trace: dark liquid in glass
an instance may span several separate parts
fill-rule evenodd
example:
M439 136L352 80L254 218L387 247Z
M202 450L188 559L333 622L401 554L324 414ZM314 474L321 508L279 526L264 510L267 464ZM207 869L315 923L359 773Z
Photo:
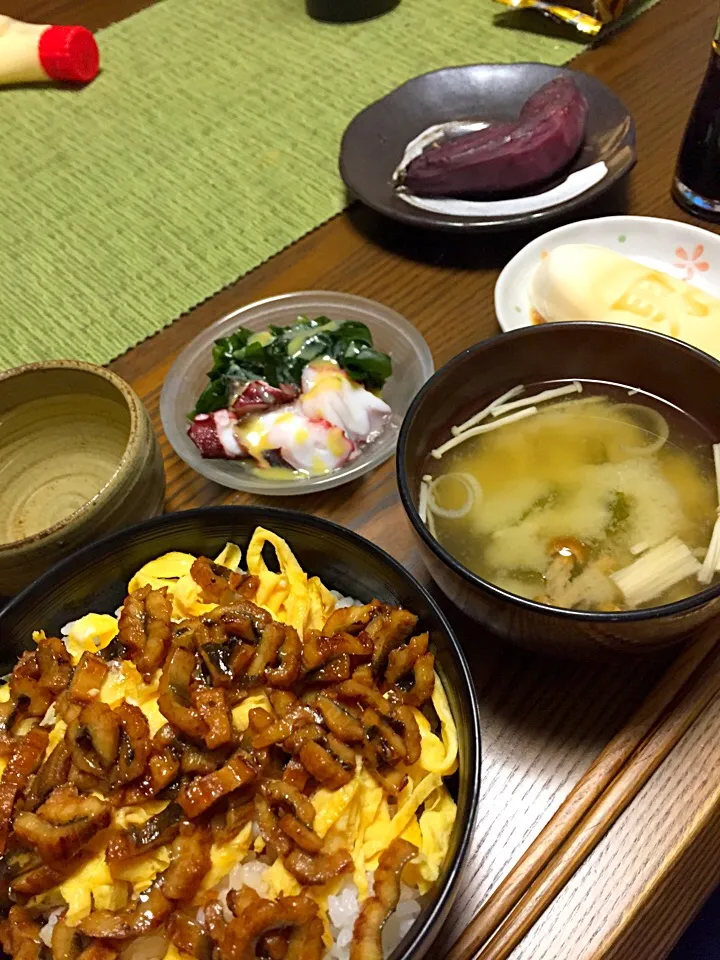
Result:
M709 65L686 129L673 185L673 196L681 206L696 216L720 222L720 27L719 23Z
M306 0L307 11L312 18L319 20L333 22L349 22L370 19L390 11L398 5L399 0Z

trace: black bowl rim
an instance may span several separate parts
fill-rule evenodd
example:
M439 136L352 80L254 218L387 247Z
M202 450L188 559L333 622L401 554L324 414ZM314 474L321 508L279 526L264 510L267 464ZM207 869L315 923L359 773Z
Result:
M401 563L371 541L358 533L330 520L292 509L249 505L227 505L191 509L164 514L121 529L81 548L54 565L16 596L0 613L0 634L4 622L13 611L23 606L32 595L70 571L77 562L108 551L114 544L146 531L171 525L179 518L205 517L226 514L267 515L266 526L272 530L273 518L299 521L349 540L374 554L383 563L390 567L420 593L448 639L471 704L471 715L462 717L463 724L469 727L470 755L467 759L470 785L469 814L462 828L456 854L449 866L445 878L424 922L401 953L393 952L392 960L411 960L428 932L432 931L454 894L468 851L479 809L481 769L481 735L478 697L466 657L453 629L437 603L426 589Z
M520 339L530 336L551 336L551 330L583 327L614 337L614 328L650 339L649 349L657 349L652 344L653 339L690 353L699 361L713 366L720 383L720 362L708 354L682 341L664 334L627 325L595 321L573 321L569 322L536 325L500 333L472 345L450 359L426 382L415 397L404 418L398 439L396 462L396 474L401 501L415 532L438 559L475 589L485 590L497 598L532 612L579 622L621 623L655 619L680 615L697 608L720 596L720 583L710 586L686 599L659 606L615 613L573 610L547 605L515 595L495 585L469 570L447 551L433 538L420 516L410 492L406 467L407 445L410 426L431 387L445 377L451 376L455 368L470 356L492 350L494 344L501 339Z
M487 231L502 232L557 219L593 202L608 191L634 168L637 162L636 127L633 115L614 91L600 79L590 74L582 74L586 82L597 89L598 94L616 103L626 115L629 122L625 145L629 151L626 162L598 183L577 196L538 211L526 213L464 218L449 214L439 214L409 206L407 211L399 207L391 210L387 204L368 197L356 189L352 175L347 172L347 153L346 138L356 121L376 108L378 104L396 96L407 87L434 74L458 72L478 68L512 68L533 66L543 68L558 75L576 74L580 72L567 65L555 65L530 60L510 63L477 63L452 65L424 72L404 81L360 110L350 121L342 135L338 160L338 169L347 189L363 204L377 213L402 223L447 232L479 233Z

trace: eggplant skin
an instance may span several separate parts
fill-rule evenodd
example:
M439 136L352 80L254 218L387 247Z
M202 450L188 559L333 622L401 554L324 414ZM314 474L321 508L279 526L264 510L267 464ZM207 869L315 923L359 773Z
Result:
M420 196L454 196L515 190L533 185L547 179L567 165L576 154L584 141L588 111L587 100L572 79L560 76L542 87L524 104L517 122L492 124L483 130L446 140L430 147L408 165L403 184L411 192Z

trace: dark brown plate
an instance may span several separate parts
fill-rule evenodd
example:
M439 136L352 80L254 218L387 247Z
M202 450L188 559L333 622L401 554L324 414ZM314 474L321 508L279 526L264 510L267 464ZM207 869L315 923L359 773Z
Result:
M339 162L341 175L351 194L382 214L410 224L445 230L476 231L526 225L563 215L600 196L633 167L636 161L634 121L626 108L604 83L584 73L538 63L488 64L446 68L413 78L359 113L348 126L342 140ZM608 168L604 178L577 196L530 213L495 212L488 215L448 215L416 208L397 195L392 182L392 174L400 162L408 143L430 126L456 119L515 120L524 102L546 82L563 75L572 76L587 99L590 106L585 144L560 179L603 160ZM548 183L529 189L528 194L539 193L554 185Z

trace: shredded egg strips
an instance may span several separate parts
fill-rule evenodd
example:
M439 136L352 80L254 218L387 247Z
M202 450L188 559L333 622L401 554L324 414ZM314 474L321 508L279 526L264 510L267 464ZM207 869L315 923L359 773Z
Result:
M442 779L457 770L457 733L445 692L437 675L432 701L441 724L441 737L434 734L424 714L414 709L422 740L420 760L408 771L408 783L391 809L388 798L358 758L355 779L335 791L319 788L310 799L315 807L314 829L329 847L348 846L354 861L354 879L361 901L371 892L367 873L376 870L379 856L398 835L418 846L419 854L406 867L402 878L424 895L438 877L446 853L457 808ZM278 620L294 626L302 637L307 629L321 629L336 605L336 599L317 577L308 578L287 543L271 531L257 527L246 552L246 571L260 579L256 602ZM89 847L95 854L78 872L44 896L50 901L57 890L68 904L67 923L73 926L95 909L119 910L126 906L132 896L144 891L169 864L169 849L166 845L110 870L103 856L110 829L96 836ZM201 601L201 590L189 574L195 556L172 551L144 565L129 582L128 593L149 584L154 588L166 587L173 601L173 619L200 616L216 606ZM146 684L132 662L125 661L113 666L100 691L100 699L113 707L123 699L139 707L148 718L151 736L166 722L157 705L159 674ZM265 842L253 836L250 822L230 842L211 845L211 867L196 897L197 903L251 853L261 853ZM86 650L93 652L107 646L118 633L117 618L104 614L89 613L66 627L65 644L76 664ZM279 859L261 876L269 898L300 893L301 887ZM114 822L121 826L143 822L164 808L166 801L150 801L145 804L117 809ZM318 903L325 927L326 946L332 943L327 916L327 897L337 892L346 879L340 876L324 886L310 888L308 892ZM240 731L247 729L250 709L271 706L263 691L249 696L232 709L233 722ZM228 542L215 561L237 572L242 558L239 546ZM58 718L51 730L46 756L64 736L66 724ZM261 555L265 544L271 544L277 556L279 572L270 571ZM170 945L165 960L178 960L182 956ZM0 702L8 698L9 687L0 687ZM50 725L52 706L43 722ZM0 759L0 774L6 762Z

